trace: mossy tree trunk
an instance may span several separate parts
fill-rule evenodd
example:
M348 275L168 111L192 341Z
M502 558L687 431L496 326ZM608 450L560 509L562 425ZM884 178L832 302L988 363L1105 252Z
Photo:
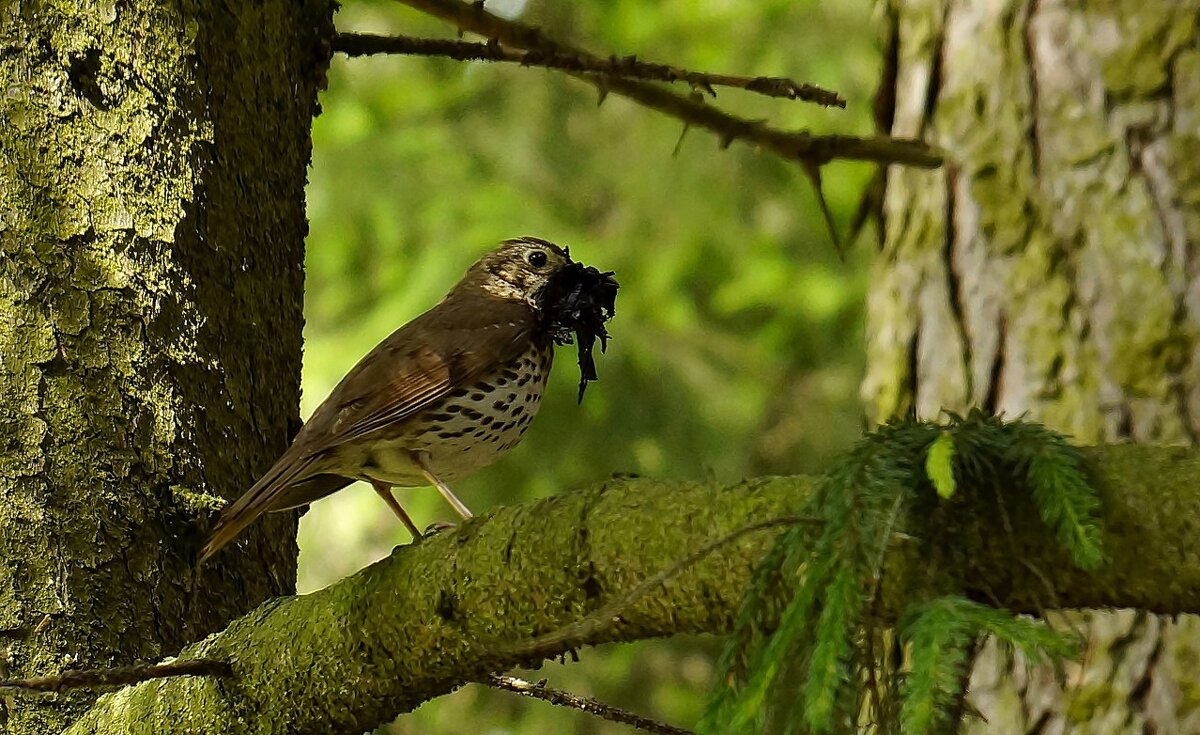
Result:
M272 595L289 592L295 579L294 517L276 517L248 534L245 542L196 579L191 571L195 553L221 496L237 494L284 447L297 419L302 313L305 168L309 159L308 135L333 15L330 0L236 4L138 2L4 2L0 8L0 283L0 675L53 675L65 668L110 666L169 655ZM92 694L80 693L58 698L10 697L0 705L4 733L56 733L90 704Z
M869 370L863 394L877 419L914 407L923 417L979 405L1012 416L1025 414L1086 443L1125 441L1195 444L1200 425L1200 58L1200 5L1175 0L999 0L920 0L892 3L897 55L894 111L884 110L882 122L898 135L923 135L947 149L952 163L939 172L892 168L887 182L883 244L869 305ZM990 649L978 662L971 681L974 703L989 721L970 725L971 732L1194 732L1200 729L1192 662L1200 655L1200 625L1190 616L1175 622L1130 612L1085 615L1091 640L1085 664L1060 678L1045 669L1028 676Z

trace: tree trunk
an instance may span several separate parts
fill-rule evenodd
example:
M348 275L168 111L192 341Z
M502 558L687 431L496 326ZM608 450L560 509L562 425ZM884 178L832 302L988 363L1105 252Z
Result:
M284 448L297 419L302 313L305 166L309 159L308 133L326 57L321 41L331 31L332 3L327 0L221 5L138 2L23 3L5 0L0 8L0 232L0 652L3 676L52 675L65 668L110 666L169 655L263 600L293 589L295 517L277 516L259 525L197 580L192 570L194 556L221 498L235 496ZM56 733L91 703L91 693L55 698L13 697L2 704L6 733Z
M882 122L898 135L922 135L947 149L951 163L939 172L891 168L884 203L883 243L869 303L869 371L862 391L876 419L914 407L924 417L977 404L1010 416L1025 414L1086 443L1120 441L1195 444L1200 425L1200 256L1193 250L1200 237L1200 12L1195 2L1164 0L1116 2L916 0L894 4L896 53L894 111L884 109ZM1091 643L1083 667L1069 667L1064 678L1042 669L1027 677L991 649L978 661L971 681L973 701L989 722L969 725L971 732L1200 732L1190 662L1200 657L1200 626L1193 616L1174 621L1121 612L1086 614Z

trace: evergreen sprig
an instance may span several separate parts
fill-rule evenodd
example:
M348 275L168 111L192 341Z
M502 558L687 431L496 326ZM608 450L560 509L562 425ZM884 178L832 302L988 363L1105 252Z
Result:
M913 534L913 502L938 495L944 499L1004 478L1030 498L1056 538L1080 568L1092 569L1102 561L1096 497L1087 481L1078 452L1062 436L1031 422L1008 422L975 410L964 417L951 414L943 425L909 418L892 420L861 440L818 481L799 513L823 520L782 532L753 575L720 666L726 677L701 723L702 733L735 733L777 730L818 734L858 732L867 723L878 732L929 733L947 725L962 694L963 676L975 639L987 633L1023 650L1029 658L1070 656L1075 650L1067 638L1037 623L956 596L912 601L902 614L891 652L867 644L885 639L867 614L878 592L885 555L898 529ZM867 681L878 685L868 698Z
M1078 654L1080 642L1077 636L1055 630L1040 622L956 596L946 596L910 606L897 624L897 634L908 648L909 664L901 689L900 733L915 735L956 729L949 716L956 711L974 641L981 635L993 635L1001 643L1018 649L1031 661L1072 657Z
M964 418L950 413L949 431L958 449L956 464L967 482L982 483L1004 477L1029 490L1041 517L1054 531L1059 542L1071 555L1075 564L1085 570L1095 569L1103 560L1097 514L1099 499L1087 481L1078 450L1069 444L1064 436L1035 423L1022 421L1008 422L975 409Z

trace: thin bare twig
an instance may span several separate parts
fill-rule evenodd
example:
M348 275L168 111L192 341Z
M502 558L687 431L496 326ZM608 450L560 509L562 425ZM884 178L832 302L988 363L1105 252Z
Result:
M121 667L106 669L94 669L67 671L57 676L34 677L22 679L0 679L0 690L14 690L30 692L50 693L79 688L89 688L127 685L153 679L182 676L203 676L230 677L233 673L229 663L207 659L191 659L161 664Z
M625 724L637 729L661 735L693 735L690 731L653 720L598 701L592 698L579 696L569 692L545 686L545 680L534 683L515 677L504 675L490 675L487 682L490 686L524 696L543 700L556 705L579 710L609 721Z
M744 526L703 546L673 566L644 580L627 593L601 607L581 620L530 640L503 646L500 653L506 656L541 658L561 648L573 648L581 644L589 637L617 621L622 612L647 594L713 553L747 535L768 529L804 523L821 523L821 519L799 516L785 516Z
M782 157L819 166L834 159L861 160L887 164L897 163L936 169L944 159L940 152L922 141L879 136L869 138L814 135L805 131L785 131L773 128L760 121L749 120L732 115L654 84L637 80L578 72L567 72L596 86L602 94L614 92L681 120L688 125L715 133L723 146L740 141L766 149ZM408 6L452 24L460 30L476 34L513 48L572 54L590 62L598 62L600 58L583 50L551 39L536 27L504 19L486 11L480 3L467 4L458 0L397 0Z
M717 86L736 88L772 97L812 102L825 106L844 108L847 102L836 92L806 83L799 83L785 77L745 76L697 72L665 64L645 61L633 56L598 58L584 56L557 48L535 48L523 51L510 49L494 41L480 43L451 40L343 32L335 35L331 49L351 57L378 54L396 54L443 57L461 61L507 62L566 71L662 82L684 82L715 98Z

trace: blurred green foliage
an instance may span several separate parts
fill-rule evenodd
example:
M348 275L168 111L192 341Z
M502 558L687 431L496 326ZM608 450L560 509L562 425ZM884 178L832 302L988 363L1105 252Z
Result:
M615 270L622 284L609 352L598 361L601 379L576 406L574 354L562 352L539 417L523 443L495 465L455 487L474 510L517 503L600 481L615 473L729 480L756 474L811 471L858 435L862 423L856 392L862 369L862 304L869 247L860 244L842 263L824 231L812 191L797 166L738 144L725 151L704 131L683 132L680 123L611 95L598 107L595 89L561 74L519 67L394 57L334 61L313 134L303 415L307 415L357 359L394 329L436 302L475 257L505 238L529 233L571 246L573 255L590 265ZM724 90L714 103L740 115L821 132L870 133L870 97L879 65L870 3L703 0L572 2L489 0L487 8L534 23L601 53L630 54L700 70L787 76L836 89L851 102L844 112ZM687 727L696 722L712 683L713 641L674 641L583 651L581 664L549 665L533 677ZM408 542L405 532L370 490L357 486L314 505L301 524L301 591L323 586ZM625 733L626 728L474 685L427 705L381 733ZM453 37L453 30L393 2L349 2L337 19L342 30ZM826 196L844 226L871 171L861 165L836 164L825 171ZM420 488L397 493L420 525L453 517L435 493Z

